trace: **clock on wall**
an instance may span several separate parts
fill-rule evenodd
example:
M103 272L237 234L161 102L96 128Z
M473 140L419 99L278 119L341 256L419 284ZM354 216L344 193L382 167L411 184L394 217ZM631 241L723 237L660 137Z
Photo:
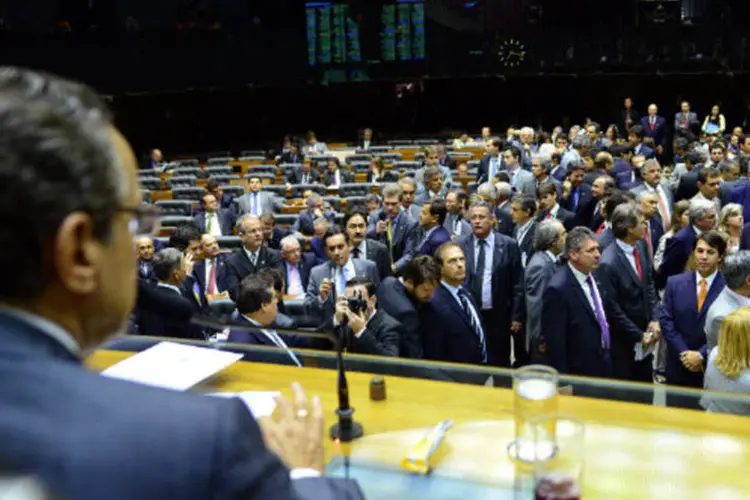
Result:
M524 45L518 39L510 39L504 41L499 48L498 53L500 59L505 67L512 68L520 66L525 60L526 53Z

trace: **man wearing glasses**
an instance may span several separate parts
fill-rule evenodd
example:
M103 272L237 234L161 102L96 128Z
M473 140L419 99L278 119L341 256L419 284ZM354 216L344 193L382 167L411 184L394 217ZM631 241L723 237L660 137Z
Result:
M135 303L137 275L134 239L156 230L154 214L141 206L134 154L124 137L114 127L98 97L87 87L50 76L12 68L0 68L0 174L5 188L0 199L0 238L5 244L0 261L7 273L0 285L0 380L9 381L0 392L0 461L34 474L62 498L93 499L171 498L338 499L362 498L355 482L319 478L324 469L323 438L323 410L317 397L309 401L299 385L293 385L294 401L280 400L278 421L264 421L261 428L239 400L211 398L153 388L100 376L84 368L81 359L123 328ZM23 198L24 212L16 210Z

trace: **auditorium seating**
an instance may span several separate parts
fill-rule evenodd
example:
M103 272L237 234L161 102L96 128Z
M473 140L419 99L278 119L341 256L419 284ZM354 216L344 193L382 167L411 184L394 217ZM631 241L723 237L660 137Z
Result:
M190 216L192 212L193 202L186 200L159 200L154 203L162 212L163 216Z

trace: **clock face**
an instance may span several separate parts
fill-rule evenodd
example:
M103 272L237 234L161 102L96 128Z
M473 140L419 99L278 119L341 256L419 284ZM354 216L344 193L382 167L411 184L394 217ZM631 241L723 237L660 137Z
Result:
M525 48L519 40L514 39L510 39L503 42L498 50L498 54L504 66L511 68L520 66L524 62L526 54Z

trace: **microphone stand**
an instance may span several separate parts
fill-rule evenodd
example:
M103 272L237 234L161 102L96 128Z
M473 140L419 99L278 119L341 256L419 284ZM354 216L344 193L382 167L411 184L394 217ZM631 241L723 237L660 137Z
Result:
M344 342L348 332L348 318L345 316L343 321L337 328L336 343L338 376L337 385L339 405L336 411L339 421L330 428L330 435L331 439L347 444L363 435L364 431L361 424L353 420L354 408L350 407L348 388L343 359L343 350ZM349 477L350 460L348 449L344 454L345 473L347 478Z

